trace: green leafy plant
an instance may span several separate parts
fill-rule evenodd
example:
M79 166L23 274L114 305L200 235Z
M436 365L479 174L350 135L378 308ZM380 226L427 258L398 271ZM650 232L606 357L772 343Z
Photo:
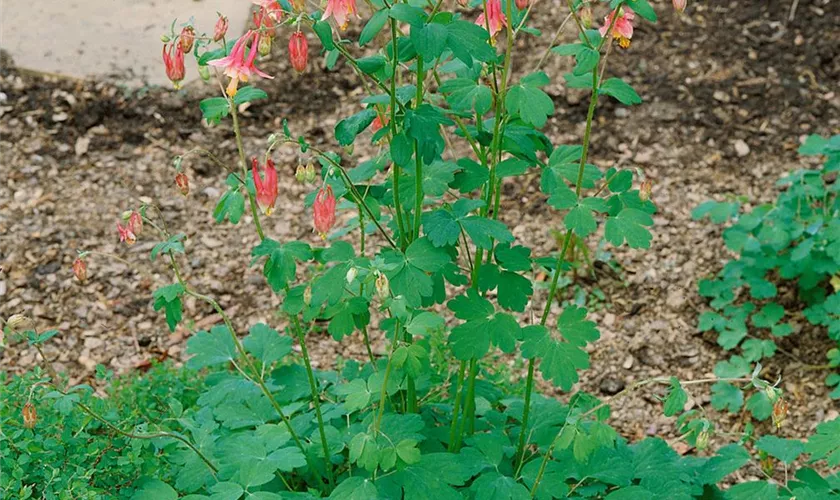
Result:
M82 402L79 388L67 388L55 377L31 385L54 385L62 411L77 409L120 437L142 440L165 438L160 467L142 470L129 487L136 500L332 498L336 499L705 498L783 498L835 495L839 482L802 466L789 482L786 468L804 452L836 466L835 422L822 424L807 445L755 436L750 429L710 456L681 456L659 437L628 444L608 422L611 402L647 387L668 386L664 412L676 417L679 434L701 452L714 436L714 426L700 410L691 408L688 388L712 384L712 391L726 393L726 406L737 406L737 395L726 384L749 384L783 402L777 389L737 363L711 378L687 381L664 376L636 382L608 401L577 391L564 402L538 394L536 375L565 392L572 392L589 360L588 349L601 335L583 306L556 302L559 279L572 270L571 250L601 235L609 245L649 248L654 211L649 184L634 187L633 171L614 167L605 171L588 161L594 119L600 98L636 106L642 99L624 80L606 76L611 53L629 47L633 22L657 20L648 0L612 0L601 5L569 0L567 19L578 27L577 42L557 46L565 21L545 51L576 58L565 84L590 94L582 143L555 145L541 130L556 110L545 89L552 79L539 67L514 79L513 50L516 37L538 33L526 26L533 5L520 1L483 0L477 23L434 3L371 1L371 15L356 42L344 38L328 22L331 16L342 29L356 8L353 0L330 0L324 13L286 2L261 2L253 28L233 42L225 42L226 23L211 36L198 36L191 25L165 36L164 57L167 73L177 86L184 77L183 54L192 52L206 77L215 66L223 94L203 100L199 106L207 122L232 126L239 160L232 167L208 150L195 149L175 159L176 185L183 194L189 194L188 157L201 154L229 173L213 217L220 224L253 223L258 242L249 252L266 279L266 291L282 299L274 321L238 331L219 301L195 288L180 270L188 245L170 231L155 203L133 208L118 227L121 239L131 245L142 230L156 235L150 259L168 263L174 279L153 292L154 305L174 332L184 321L185 296L210 305L221 323L192 334L187 343L187 369L206 371L198 398L172 406L174 416L148 415L149 435L119 430L124 423L116 412L98 412ZM335 137L343 155L322 149L286 122L249 161L241 136L239 105L268 96L253 85L256 55L269 49L278 25L311 29L319 39L328 69L342 58L356 73L366 91L361 111L336 123ZM538 172L546 204L556 210L564 232L557 253L539 256L515 238L502 215L503 181ZM272 214L279 189L273 150L293 147L305 160L294 177L314 187L307 200L320 241L280 241L264 230L261 219ZM310 343L328 341L325 333L335 339L360 335L370 359L344 361L340 370L314 370L309 350ZM723 493L718 484L756 458L784 462L785 482L759 481L738 485ZM288 50L294 69L304 71L308 63L308 41L296 33ZM353 159L353 144L369 139L376 152L363 163ZM537 296L536 275L551 275L545 298ZM372 334L385 340L386 354L376 357L370 343ZM601 30L590 27L595 7L608 14ZM503 366L512 357L525 372ZM355 56L356 47L369 46L363 57ZM777 421L786 407L776 403Z
M777 351L776 340L795 334L803 320L826 331L832 341L840 344L840 200L835 179L840 167L840 135L827 139L812 134L800 147L799 154L824 157L822 168L797 170L779 181L777 185L783 189L774 203L760 205L743 214L739 201L706 202L697 207L692 214L695 219L708 217L715 223L733 222L722 232L726 247L739 255L727 263L716 277L699 282L699 293L709 299L711 308L699 316L699 330L717 332L719 345L729 351L737 351L731 358L718 364L714 372L723 376L741 377L750 372L753 364L774 356ZM740 389L730 384L720 384L714 394L711 404L737 412L744 404L754 417L763 420L771 416L771 401L760 391L745 400ZM840 399L840 374L833 372L826 377L826 384L834 388L830 397ZM840 351L835 347L827 351L828 363L820 368L831 369L840 366ZM784 299L780 288L794 290L796 300Z

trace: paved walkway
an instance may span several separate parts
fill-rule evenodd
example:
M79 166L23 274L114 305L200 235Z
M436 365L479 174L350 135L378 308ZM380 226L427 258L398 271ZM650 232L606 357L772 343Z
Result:
M161 60L161 35L168 32L173 19L178 18L176 29L193 17L198 32L212 33L218 11L230 17L230 32L238 34L246 25L250 2L245 0L0 0L0 47L9 52L18 66L35 70L81 77L107 77L113 81L133 84L168 84ZM196 68L194 63L187 66L187 81L197 78Z

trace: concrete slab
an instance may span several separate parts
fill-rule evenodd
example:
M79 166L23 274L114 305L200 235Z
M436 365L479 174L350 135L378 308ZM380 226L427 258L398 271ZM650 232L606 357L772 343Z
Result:
M243 0L0 0L0 47L9 52L18 66L41 71L80 77L108 78L113 81L134 85L143 84L168 84L161 58L161 35L168 32L173 19L178 18L177 27L193 18L197 32L211 34L219 11L230 18L230 33L239 35L246 26L250 2ZM194 62L190 64L188 57L187 81L198 78Z

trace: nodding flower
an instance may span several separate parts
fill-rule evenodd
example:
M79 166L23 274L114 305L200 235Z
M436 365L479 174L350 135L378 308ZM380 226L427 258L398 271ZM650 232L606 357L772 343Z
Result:
M349 17L354 14L358 17L355 0L328 0L326 9L323 18L333 17L335 21L339 26L341 30L345 30L349 23Z
M298 73L302 73L306 69L308 61L308 42L305 35L302 32L298 31L291 35L289 46L289 55L292 66Z
M86 281L87 274L86 273L87 270L85 261L81 257L77 257L72 265L73 272L76 278L81 282Z
M142 231L143 226L143 222L140 213L135 210L129 215L127 227L136 235L140 235Z
M266 13L271 19L275 21L279 21L282 17L284 12L282 7L277 0L253 0L252 3L260 6L260 14ZM257 27L259 28L259 24Z
M178 172L175 177L175 182L180 191L181 191L182 195L187 196L189 193L190 188L189 183L189 179L186 174L182 172Z
M120 238L120 242L124 242L128 245L133 245L136 241L136 236L127 224L124 228L118 221L117 226L117 230Z
M336 222L336 217L335 213L336 207L336 199L333 193L331 186L327 186L326 189L321 188L318 193L313 204L314 218L314 225L316 230L322 239L326 239L326 234Z
M269 158L261 168L256 157L252 157L252 173L255 187L257 203L262 211L266 216L270 216L273 210L278 194L278 182L276 169L273 161Z
M500 0L486 0L486 10L476 19L476 24L486 29L488 29L492 40L498 32L502 30L502 27L507 26L507 20L502 10L501 4Z
M673 6L676 11L681 14L684 12L687 6L687 0L673 0Z
M529 0L515 0L515 4L517 8L521 11L526 9L530 3Z
M599 30L602 37L606 36L608 29L613 38L618 40L620 48L629 48L634 31L633 24L635 17L635 13L628 7L620 7L612 12L604 18L604 24Z
M208 64L213 66L222 67L225 75L231 79L227 87L226 92L230 97L234 97L237 92L239 81L246 82L251 78L253 72L264 78L274 79L273 77L263 72L256 67L254 63L258 50L260 35L257 31L249 30L237 40L228 56L208 62ZM247 47L250 40L250 47ZM248 50L246 54L246 47Z
M180 88L180 83L184 78L185 74L184 59L184 52L180 44L173 43L171 44L164 44L162 52L162 56L167 76L172 82L176 89Z

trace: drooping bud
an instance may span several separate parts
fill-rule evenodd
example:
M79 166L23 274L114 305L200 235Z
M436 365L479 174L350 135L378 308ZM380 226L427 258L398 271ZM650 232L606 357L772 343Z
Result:
M588 29L592 27L593 19L593 14L592 9L589 5L585 5L579 9L579 17L584 28Z
M176 89L180 89L180 82L185 78L184 53L180 44L164 44L162 52L162 56L167 76L173 84Z
M300 183L304 183L306 180L306 168L302 165L298 165L295 172L295 179Z
M199 65L198 68L198 72L203 81L208 82L211 76L210 71L208 66L204 65Z
M161 42L162 42L165 44L170 42L171 40L171 39L168 35L164 34L160 37Z
M771 403L775 403L779 399L781 391L772 386L768 384L764 388L765 394Z
M379 273L376 278L375 283L375 289L377 298L381 301L384 301L390 297L390 286L389 281L386 275L382 273Z
M348 284L351 284L355 279L357 275L357 269L354 267L350 267L347 272L345 277Z
M336 222L336 218L335 211L337 202L330 185L325 188L321 188L318 193L313 204L315 230L318 232L322 239L326 239L326 234Z
M709 443L710 437L710 432L704 428L697 436L695 443L697 450L701 451L707 448Z
M22 415L24 427L28 429L33 429L37 422L37 413L34 405L30 402L26 402L22 409Z
M648 201L651 197L652 189L652 181L649 179L642 182L639 192L639 196L640 200L644 202Z
M378 113L371 125L371 130L375 133L382 129L385 126L389 124L389 116L385 115L380 116Z
M175 182L177 186L181 191L182 195L187 196L189 193L190 188L189 184L189 180L186 174L182 172L178 172L175 177Z
M182 29L180 36L180 46L184 54L185 53L189 53L192 49L194 44L195 38L195 32L193 26L187 26Z
M517 8L521 11L526 10L529 4L529 0L515 0L515 4Z
M213 41L217 42L221 41L225 36L229 26L229 22L227 17L220 14L218 18L214 28L214 32Z
M307 306L311 304L312 296L312 291L310 286L307 286L304 291L303 296L303 300L304 302Z
M273 161L269 158L264 165L260 167L256 157L252 157L252 172L256 194L256 200L262 211L266 216L270 216L273 210L278 194L278 182L276 169Z
M11 316L6 320L6 325L14 331L20 330L27 327L31 322L30 318L22 314L15 314Z
M74 275L82 283L86 281L86 263L81 257L77 257L73 263L72 267Z
M289 56L292 66L299 74L306 70L308 59L308 42L305 35L302 32L298 31L291 35L289 46Z
M773 406L772 416L772 420L777 429L781 429L782 426L787 416L789 408L789 404L782 398L778 398Z
M317 174L313 163L309 162L305 168L305 182L310 183L314 182L317 178Z
M272 37L270 36L263 36L259 38L258 49L258 53L262 56L267 56L271 53Z
M685 10L687 6L687 0L673 0L673 6L676 11L680 14L682 14Z
M120 240L120 242L124 242L128 245L133 245L136 241L136 236L127 224L124 228L118 221L117 228Z
M135 210L130 213L128 220L128 228L136 235L140 235L142 231L143 226L143 222L140 213Z

